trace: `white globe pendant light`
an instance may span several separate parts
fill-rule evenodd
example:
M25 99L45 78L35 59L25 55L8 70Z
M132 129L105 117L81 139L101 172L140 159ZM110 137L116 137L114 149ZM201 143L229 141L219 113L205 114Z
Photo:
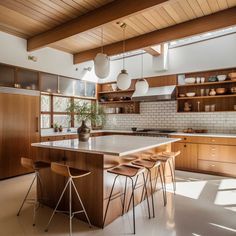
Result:
M149 85L147 81L145 80L147 79L141 79L137 81L135 85L135 93L139 95L143 95L146 94L149 88Z
M143 95L147 93L149 88L149 85L146 79L143 78L143 54L142 52L141 59L141 79L138 80L135 85L135 92L133 92L137 95Z
M95 58L94 59L94 63L95 73L98 78L102 79L107 78L110 72L110 61L109 57L105 54L103 52L103 27L101 30L101 52L97 54Z
M117 87L122 90L126 90L130 87L131 83L131 79L130 79L128 74L126 70L124 68L119 74L117 78Z
M125 29L127 25L124 23L123 22L120 26L123 30L123 68L117 77L117 87L121 90L126 90L130 87L131 83L131 80L126 69L125 68L125 61L124 57L125 49Z
M110 70L110 62L109 58L106 54L102 53L98 53L94 59L94 67L96 76L102 79L106 78L109 74Z

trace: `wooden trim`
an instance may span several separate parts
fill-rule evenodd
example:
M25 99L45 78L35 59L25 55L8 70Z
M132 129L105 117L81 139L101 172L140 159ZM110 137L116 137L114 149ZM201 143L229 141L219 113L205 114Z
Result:
M144 48L144 51L149 54L153 56L160 56L162 54L163 50L163 45L157 45L156 48L149 46L151 47Z
M86 31L93 28L98 27L102 25L139 12L152 7L156 6L168 1L166 0L150 0L146 1L140 0L132 1L134 0L126 0L124 1L120 0L116 0L112 2L76 18L68 22L58 26L52 29L30 38L27 42L27 50L30 51L44 47L50 44L55 42L72 36Z
M126 40L126 51L130 51L148 47L154 45L194 35L234 25L236 24L236 7L234 7L229 9L205 16L192 20L172 26L145 34L132 38ZM95 56L100 50L100 48L97 48L74 54L74 64L76 64L87 61L92 60ZM117 42L104 46L104 52L110 56L113 55L118 54L122 52L122 42Z

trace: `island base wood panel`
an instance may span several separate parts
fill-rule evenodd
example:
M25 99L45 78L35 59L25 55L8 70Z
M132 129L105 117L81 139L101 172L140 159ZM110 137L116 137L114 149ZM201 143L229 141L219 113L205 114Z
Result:
M76 186L87 211L92 224L101 228L103 225L103 219L108 198L114 178L114 175L107 173L104 169L104 163L107 159L116 161L121 164L123 163L127 163L127 156L123 157L84 153L75 151L70 151L51 149L38 147L34 147L35 152L34 160L42 160L50 162L57 162L66 164L72 167L83 169L91 171L91 174L74 182ZM42 197L38 188L38 197L43 199L44 204L54 208L66 183L66 178L60 176L54 173L49 169L39 171L42 177L43 187ZM121 198L118 196L123 192L124 182L125 180L122 176L117 182L115 190L115 194L117 194L117 198L112 201L109 208L105 225L107 225L122 215ZM171 151L171 144L167 144L144 152L134 153L139 159L144 158L148 155L160 152L161 151ZM135 194L135 205L139 204L140 202L143 186L143 181L142 176L140 176ZM59 207L62 210L68 210L68 195L67 193ZM73 195L73 210L77 211L82 210L74 193ZM166 167L166 180L168 183L171 179L169 167ZM127 199L129 199L131 194L130 182L127 189ZM84 221L86 220L82 213L75 216ZM152 171L153 185L154 183L156 172ZM125 208L127 209L128 205L127 201Z

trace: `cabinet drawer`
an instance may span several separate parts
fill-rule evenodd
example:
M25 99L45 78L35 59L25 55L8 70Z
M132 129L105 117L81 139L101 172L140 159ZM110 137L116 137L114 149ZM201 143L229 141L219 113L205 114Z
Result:
M217 162L211 161L207 161L199 160L198 163L198 169L201 170L213 172L221 174L226 174L236 176L236 171L235 173L236 168L236 164L229 163Z
M192 143L207 144L211 144L228 145L235 145L236 147L236 138L222 138L210 137L192 136L187 136L171 135L171 137L176 138L181 138L181 141L178 142L182 142Z
M203 160L215 161L232 163L236 163L236 146L232 146L216 145L209 145L199 144L198 147L198 159Z

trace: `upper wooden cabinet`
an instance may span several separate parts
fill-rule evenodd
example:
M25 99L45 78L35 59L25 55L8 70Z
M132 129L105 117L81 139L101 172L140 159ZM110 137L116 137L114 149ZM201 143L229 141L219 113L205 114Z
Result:
M15 71L14 67L1 64L0 65L0 86L13 87L15 82Z

